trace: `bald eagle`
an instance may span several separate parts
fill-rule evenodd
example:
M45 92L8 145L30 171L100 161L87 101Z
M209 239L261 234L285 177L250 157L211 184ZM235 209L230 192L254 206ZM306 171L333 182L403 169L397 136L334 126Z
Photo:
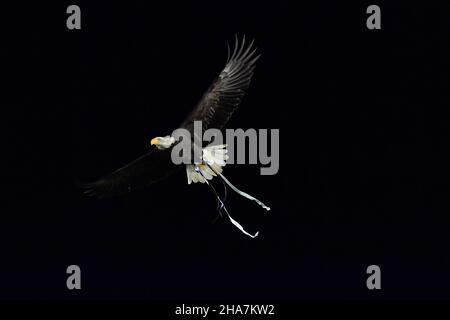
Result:
M246 45L244 36L241 42L236 35L232 53L228 44L228 55L225 66L193 110L178 128L184 128L194 136L194 121L201 121L203 130L210 128L222 129L239 105L251 80L256 62L260 56L255 53L257 49L253 47L254 41ZM156 137L150 140L152 150L128 164L92 183L86 183L82 185L87 195L102 198L124 194L134 190L146 187L169 176L179 169L182 165L175 165L171 159L171 150L179 141L170 135ZM228 158L227 151L227 145L215 145L211 144L202 149L202 159L200 163L185 164L188 184L195 183L204 183L208 185L216 198L218 212L221 217L224 211L232 223L245 234L253 238L257 236L258 232L253 235L249 233L235 220L231 216L225 206L227 184L234 191L242 196L254 201L267 210L271 209L260 201L235 187L230 181L223 176L222 172ZM223 200L209 181L218 176L224 185L224 195Z

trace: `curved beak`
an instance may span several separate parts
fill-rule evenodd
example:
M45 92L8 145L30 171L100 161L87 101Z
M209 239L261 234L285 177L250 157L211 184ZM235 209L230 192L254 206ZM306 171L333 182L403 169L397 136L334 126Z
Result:
M158 143L158 138L153 138L151 141L151 145L157 145Z

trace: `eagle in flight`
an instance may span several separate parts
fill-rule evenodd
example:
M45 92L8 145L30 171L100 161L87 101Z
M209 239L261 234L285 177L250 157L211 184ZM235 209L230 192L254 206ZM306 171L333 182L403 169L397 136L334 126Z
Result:
M232 53L228 44L228 56L225 66L193 110L179 127L188 131L194 138L194 121L201 121L203 131L212 128L221 130L238 107L251 81L256 62L260 56L256 54L256 50L253 46L253 41L247 46L245 42L245 35L240 42L237 35ZM82 184L87 195L102 198L125 194L134 190L143 188L167 177L179 169L181 165L174 164L171 158L172 148L181 141L170 135L152 138L151 142L152 150L137 159L92 183ZM215 145L211 144L201 149L201 163L185 164L188 184L201 182L208 185L213 193L217 201L217 209L220 216L225 212L232 223L245 234L253 238L257 236L258 232L253 235L249 233L235 220L231 217L225 205L227 185L234 191L242 196L254 201L267 210L271 209L260 201L235 187L230 181L223 176L222 172L228 158L227 151L227 145ZM224 195L221 199L213 186L209 181L218 176L224 185Z

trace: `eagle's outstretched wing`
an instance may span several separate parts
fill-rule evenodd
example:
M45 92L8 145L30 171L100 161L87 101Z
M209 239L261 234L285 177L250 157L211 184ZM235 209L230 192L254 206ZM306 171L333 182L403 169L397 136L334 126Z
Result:
M255 55L256 48L253 48L253 40L247 47L245 43L245 36L240 44L237 35L233 52L230 57L230 49L228 45L228 58L225 67L203 96L201 100L180 127L192 130L193 126L193 121L202 121L202 129L205 130L209 128L213 128L222 129L238 106L248 87L252 77L255 64L260 55Z
M82 184L80 185L86 189L85 193L91 196L96 196L102 198L124 194L134 190L143 188L166 177L182 167L174 164L171 159L171 149L161 150L154 148L153 150L135 160L123 167L107 175L95 182Z

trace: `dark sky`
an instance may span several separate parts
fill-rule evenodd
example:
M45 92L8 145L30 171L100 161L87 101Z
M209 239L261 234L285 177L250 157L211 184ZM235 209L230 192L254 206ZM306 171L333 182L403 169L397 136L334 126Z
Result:
M239 298L251 299L348 298L449 298L449 211L450 173L449 88L450 27L447 7L402 3L381 5L382 30L366 29L367 3L352 5L330 1L312 4L283 1L271 3L228 1L155 4L149 1L126 1L121 4L78 2L82 13L82 30L66 29L66 7L74 3L65 1L51 6L39 4L5 9L1 21L1 114L2 160L1 183L3 190L0 219L0 298L117 298L156 299ZM183 120L224 65L227 43L237 34L254 38L261 53L249 91L227 127L280 129L280 172L274 176L260 176L258 164L226 166L225 175L238 186L273 207L269 215L254 204L230 192L227 202L231 214L251 231L260 230L259 239L245 237L224 218L214 222L216 203L205 185L187 185L184 171L144 191L102 201L84 197L75 180L92 181L149 151L149 139L170 133ZM82 290L77 292L66 290L66 268L73 263L82 269ZM381 266L382 290L370 292L366 287L366 267L372 264Z

